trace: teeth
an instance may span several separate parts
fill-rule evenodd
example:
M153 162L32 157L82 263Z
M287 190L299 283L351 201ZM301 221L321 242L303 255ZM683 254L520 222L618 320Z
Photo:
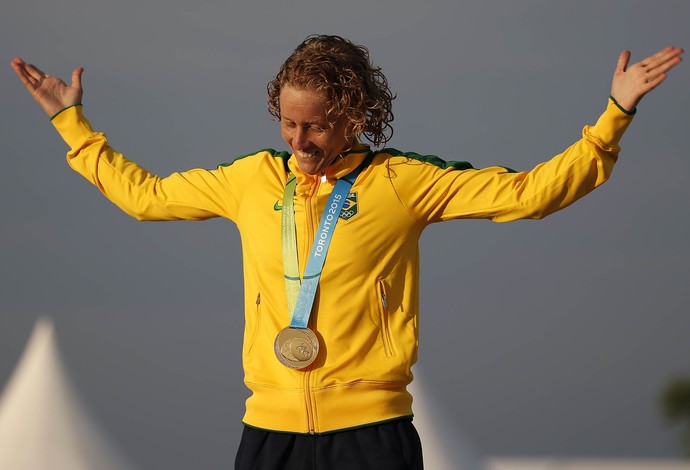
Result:
M318 155L315 153L299 153L298 156L300 158L307 159L314 158Z

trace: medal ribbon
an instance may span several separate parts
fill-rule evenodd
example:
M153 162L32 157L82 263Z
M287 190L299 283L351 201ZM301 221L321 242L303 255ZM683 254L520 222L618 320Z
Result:
M296 179L294 175L290 177L286 185L283 198L282 221L282 241L284 272L288 305L288 311L291 315L290 328L307 328L308 323L325 259L340 212L354 182L361 171L363 165L361 164L346 176L338 180L330 195L321 217L301 284L300 282L297 249L296 228L294 213L294 196L296 188Z
M294 197L296 186L296 177L291 174L284 190L281 227L282 231L282 248L283 254L284 276L285 280L288 306L288 312L293 313L295 308L295 304L300 290L300 278L297 251L296 230L296 225L294 219Z

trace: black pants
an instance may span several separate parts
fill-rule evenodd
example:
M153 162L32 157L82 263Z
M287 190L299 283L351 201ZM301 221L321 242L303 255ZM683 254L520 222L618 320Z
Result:
M270 432L245 426L235 462L235 470L423 470L421 442L416 430L410 420L397 420L391 422L345 431L319 435L308 435Z

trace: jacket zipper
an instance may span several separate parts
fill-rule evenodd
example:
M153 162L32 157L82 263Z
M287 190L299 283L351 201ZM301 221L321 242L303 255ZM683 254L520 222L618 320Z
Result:
M307 370L304 374L305 403L308 424L309 434L314 436L315 432L315 427L313 415L313 409L310 385L311 370Z
M307 225L307 240L313 241L316 231L315 224L318 225L318 220L315 222L312 207L312 200L318 197L318 192L320 187L321 177L316 177L314 183L312 192L309 198L305 198L305 218ZM315 434L315 427L313 407L313 400L311 388L311 369L309 368L304 374L304 380L305 408L309 433L311 435ZM303 255L305 268L308 257ZM310 250L306 250L307 256L310 252L312 246L309 245Z

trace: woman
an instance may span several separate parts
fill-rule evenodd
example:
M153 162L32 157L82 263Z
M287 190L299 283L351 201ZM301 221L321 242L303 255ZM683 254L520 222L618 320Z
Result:
M310 36L294 51L268 86L269 112L280 121L282 137L292 152L261 150L210 170L193 170L161 178L151 174L110 147L104 135L93 131L81 108L83 67L73 70L71 86L16 58L12 64L19 78L49 116L70 149L67 162L127 213L141 220L201 220L220 216L235 221L241 233L244 258L245 324L243 355L245 382L252 393L246 404L245 429L236 460L236 469L371 468L422 469L421 445L412 423L412 398L405 388L413 378L410 370L417 358L418 292L418 238L429 223L460 218L486 218L496 221L543 217L567 206L607 180L618 155L618 144L641 98L665 80L667 71L679 63L683 49L670 46L629 67L630 52L622 52L616 68L607 109L593 126L584 127L583 138L558 155L528 172L517 173L500 166L479 170L464 162L447 162L435 157L378 148L390 140L393 96L380 69L372 65L367 49L337 36Z

